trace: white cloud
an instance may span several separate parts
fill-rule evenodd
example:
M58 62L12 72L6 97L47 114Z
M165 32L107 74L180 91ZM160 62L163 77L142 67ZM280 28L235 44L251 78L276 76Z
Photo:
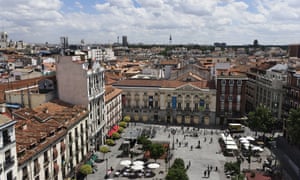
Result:
M76 1L75 4L75 6L79 8L79 9L83 9L84 7L80 2Z
M252 43L253 39L257 39L261 42L270 43L275 42L288 43L294 41L299 37L300 15L300 0L255 0L249 4L249 0L245 1L241 0L133 0L107 0L103 3L94 4L93 7L88 6L84 0L77 0L70 5L65 3L61 0L0 0L0 23L13 39L18 40L22 39L28 42L58 42L61 35L69 36L70 41L77 42L84 38L88 42L110 43L115 42L118 36L127 35L129 42L134 43L142 42L147 43L168 43L168 38L171 33L173 38L173 43L207 43L211 44L216 41L224 41L229 44L234 43L239 44ZM80 12L74 11L79 8Z

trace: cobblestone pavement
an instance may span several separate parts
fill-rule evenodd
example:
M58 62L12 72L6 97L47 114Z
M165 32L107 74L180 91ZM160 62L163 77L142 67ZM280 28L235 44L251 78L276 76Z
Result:
M139 178L142 179L164 179L166 174L165 169L172 164L175 158L179 158L183 159L186 165L191 164L187 170L187 174L190 180L206 179L219 180L227 179L224 172L224 166L225 162L236 161L236 157L226 157L221 153L221 149L218 140L222 131L215 129L193 128L173 126L166 128L165 126L140 124L133 125L132 123L131 127L125 129L126 132L131 128L149 128L156 132L154 138L150 139L153 141L160 141L169 142L173 157L170 164L165 164L164 160L158 160L160 167L154 171L157 175L152 178ZM121 154L119 147L124 140L119 139L116 146L111 147L111 153L106 154L105 158L109 158L107 162L95 163L98 170L95 173L88 175L87 180L100 180L104 179L106 169L111 167L115 170L121 169L120 161L126 159L131 159L127 157L116 157ZM252 158L251 169L262 168L262 163L258 162L256 158ZM271 152L265 148L262 154L262 162ZM204 171L208 169L208 166L213 168L209 177L204 177ZM241 166L241 169L248 169L248 163L245 159ZM124 180L129 178L123 177L115 177L111 176L111 179L115 179ZM174 138L171 132L171 129L177 129ZM99 152L97 152L99 158L103 158L103 155ZM196 148L200 140L200 148ZM174 150L173 147L173 137L174 139ZM136 157L133 159L140 158L141 157ZM163 171L163 173L159 173L159 171ZM217 171L215 170L217 166Z

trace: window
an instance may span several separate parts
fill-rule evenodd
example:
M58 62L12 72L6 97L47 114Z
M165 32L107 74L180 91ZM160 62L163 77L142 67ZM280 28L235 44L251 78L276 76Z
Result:
M222 86L221 89L221 91L224 95L225 91L225 86Z
M233 94L233 86L230 86L229 92L230 90L230 92L228 93Z
M222 79L221 82L222 85L226 85L226 80L224 79Z
M45 151L44 154L44 163L45 163L49 162L48 155L47 151Z
M186 109L189 110L190 108L190 103L186 103Z
M44 172L45 176L45 179L49 179L49 169L47 167Z
M179 101L178 105L178 109L181 109L181 103Z
M194 110L197 111L198 109L198 103L195 103L194 106Z
M236 111L240 111L240 103L237 103L236 106Z
M228 97L228 101L232 101L232 95L229 95Z
M223 93L220 97L220 101L224 102L225 97L224 97Z
M242 80L237 80L237 85L240 86L242 85Z
M13 176L12 171L9 171L6 176L6 179L9 180L13 180Z
M232 86L234 85L234 80L229 80L229 85Z
M225 101L221 102L221 106L220 107L221 111L224 111L224 102Z
M240 95L237 95L237 103L240 103L241 97Z
M228 111L231 112L232 112L232 102L229 102L228 107Z
M238 86L237 89L237 94L241 94L241 86Z

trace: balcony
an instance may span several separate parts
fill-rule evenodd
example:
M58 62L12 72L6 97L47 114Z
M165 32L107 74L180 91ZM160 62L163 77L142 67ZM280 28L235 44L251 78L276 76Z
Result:
M61 149L60 150L62 154L66 149L66 146L64 142L61 142Z
M6 137L3 137L3 146L6 146L12 143L11 138L10 136Z
M56 159L58 156L58 152L56 148L54 148L53 151L53 159Z
M47 157L45 158L44 159L44 167L48 165L49 163L49 158Z
M25 180L29 180L28 173L27 169L23 171L22 179Z
M35 163L34 166L34 175L38 175L40 171L41 167L40 169L40 164L39 163Z
M4 163L4 168L5 170L13 166L15 162L14 157L15 156L10 156L12 157L7 158Z

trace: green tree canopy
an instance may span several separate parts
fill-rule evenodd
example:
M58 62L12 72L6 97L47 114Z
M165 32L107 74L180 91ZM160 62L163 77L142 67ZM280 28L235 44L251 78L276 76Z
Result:
M168 172L167 177L166 175L166 180L188 180L188 176L187 176L184 163L183 159L179 158L176 158L174 161L173 165L171 167Z
M127 127L127 123L125 121L121 121L119 124L120 127L126 128Z
M103 160L105 158L105 154L109 152L110 152L110 150L108 146L104 145L100 147L100 152L103 153Z
M290 138L291 142L295 144L300 145L300 108L296 109L291 109L289 115L289 116L287 120L287 125L286 123L288 136Z
M154 159L155 159L155 161L165 153L165 149L163 145L161 144L155 143L151 145L150 148L150 157Z
M91 165L87 164L85 164L81 166L79 171L81 171L79 172L85 175L91 174L93 170L92 169Z
M264 132L265 133L270 132L273 130L274 126L274 119L271 112L267 107L260 105L255 110L255 111L250 112L248 118L248 124L251 129L257 132L258 131Z
M128 122L130 122L131 119L129 115L125 115L127 116L124 116L123 121Z
M145 151L150 150L150 148L152 144L152 143L148 138L144 136L139 136L137 140L138 144L142 144L144 152Z
M112 139L119 139L121 137L119 133L118 132L114 132L113 134L112 132Z
M106 139L106 141L105 141L107 145L111 146L115 145L115 141L112 139Z
M179 158L176 158L174 161L173 166L172 164L172 168L179 168L184 169L185 168L185 164L183 159Z
M139 136L137 139L137 143L140 144L145 144L143 143L149 139L145 136Z
M123 127L119 127L118 132L119 133L123 133L124 129Z

